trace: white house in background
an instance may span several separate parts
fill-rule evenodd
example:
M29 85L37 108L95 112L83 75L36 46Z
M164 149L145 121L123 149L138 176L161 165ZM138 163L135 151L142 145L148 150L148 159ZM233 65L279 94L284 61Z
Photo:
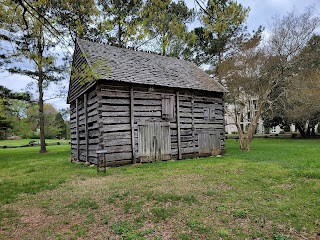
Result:
M258 111L258 101L256 100L250 100L244 109L244 113L241 117L241 127L244 132L246 132L246 130L251 121L253 114ZM228 134L237 133L238 131L235 122L234 113L233 115L234 109L234 105L232 104L226 104L225 107L225 132ZM263 119L259 118L256 129L256 134L261 134L265 133L265 129L263 125ZM269 133L272 133L277 134L284 130L278 126L271 128ZM295 126L292 124L290 127L290 131L295 131Z

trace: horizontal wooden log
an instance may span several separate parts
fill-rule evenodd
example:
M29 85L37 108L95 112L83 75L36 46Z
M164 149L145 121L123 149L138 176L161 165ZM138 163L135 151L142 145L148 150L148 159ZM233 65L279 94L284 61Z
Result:
M103 106L99 108L102 112L107 112L111 111L112 113L112 111L117 112L122 112L124 111L129 112L129 106L113 106L103 105Z
M110 105L128 105L130 104L130 100L128 99L119 99L109 98L105 99L103 98L98 102L100 103Z
M123 152L119 153L114 153L106 154L106 159L109 163L109 161L126 160L131 160L132 158L132 152Z
M130 117L105 117L100 120L103 124L121 124L125 123L129 124L130 122Z
M96 144L100 143L99 139L89 139L89 144L91 145L92 144Z
M102 112L101 114L102 118L105 117L130 117L130 113L126 111L122 111L124 112Z
M133 149L131 149L131 145L122 145L120 146L112 146L106 147L106 149L108 152L109 153L116 153L129 152Z
M122 98L129 98L129 92L127 91L128 92L118 91L102 90L101 90L98 95L103 97L107 97Z
M211 119L213 120L203 119L194 119L194 123L197 124L210 124L208 125L215 124L223 124L223 120Z
M127 131L131 129L130 124L120 124L122 125L118 124L120 125L103 125L103 129L102 127L101 132L108 132L123 131Z
M103 143L104 146L115 146L130 145L131 143L131 139L116 139L112 140L104 140Z
M137 112L137 110L134 114L135 117L160 117L162 116L162 112L161 111L147 112L143 112L141 111Z
M214 129L219 130L224 128L225 127L221 124L211 123L213 124L194 124L194 127L197 129Z
M96 110L94 110L90 112L88 112L88 117L97 116L98 114L97 108Z
M126 131L122 132L112 132L106 133L102 136L106 139L110 140L114 139L129 138L127 139L131 138L131 132L129 131Z
M181 121L182 119L183 118L192 118L192 116L195 117L203 118L204 116L203 111L200 113L196 113L192 114L191 112L188 113L184 112L180 112Z
M186 147L188 148L182 147L181 150L182 154L194 153L196 149L195 149L192 147Z
M162 109L160 105L158 106L142 106L144 107L138 106L134 106L134 111L137 112L148 112L161 111Z
M162 98L162 94L160 93L153 93L155 92L151 93L141 92L134 91L133 94L134 95L134 99L139 99L137 100L146 99L156 99L161 100Z
M191 101L180 101L180 98L179 101L179 106L182 107L187 107L191 108L191 104L192 106Z
M137 105L142 106L161 106L162 102L163 101L157 100L138 100L134 99L134 106L139 106Z
M193 140L192 134L190 137L190 135L188 136L181 136L181 142L188 142Z

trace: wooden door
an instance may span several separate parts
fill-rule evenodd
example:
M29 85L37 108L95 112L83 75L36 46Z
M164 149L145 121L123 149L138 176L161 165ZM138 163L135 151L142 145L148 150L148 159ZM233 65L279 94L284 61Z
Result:
M150 162L162 160L169 160L171 157L171 144L170 127L169 123L164 123L156 122L154 123L148 123L138 126L138 155L141 162Z
M213 131L209 129L205 129L198 132L198 139L199 155L202 156L206 156L217 155L221 154L220 135L218 131Z

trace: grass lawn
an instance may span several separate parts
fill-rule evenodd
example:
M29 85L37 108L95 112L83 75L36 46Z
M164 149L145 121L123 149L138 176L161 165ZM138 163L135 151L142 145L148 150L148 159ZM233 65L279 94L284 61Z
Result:
M33 141L40 142L40 139L20 139L18 140L0 140L0 146L20 146L29 144L30 141ZM67 143L71 140L67 140L51 139L45 139L46 143L53 143L59 142L63 143Z
M294 239L320 239L320 140L280 139L254 139L251 152L239 152L236 140L227 141L227 155L220 158L207 158L127 166L107 169L107 174L97 174L96 169L69 162L69 145L49 146L47 154L38 154L38 148L0 149L0 239L273 239L277 240Z

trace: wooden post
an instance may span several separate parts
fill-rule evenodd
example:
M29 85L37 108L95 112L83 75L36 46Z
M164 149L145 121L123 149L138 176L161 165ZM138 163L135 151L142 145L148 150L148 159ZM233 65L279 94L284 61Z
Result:
M88 98L87 93L84 93L84 108L85 124L85 135L86 145L85 149L86 153L86 162L89 162L89 142L88 135L89 137L88 130L88 119L87 106L87 102Z
M179 100L179 93L177 90L176 95L176 112L177 128L177 132L178 148L178 159L182 159L181 146L181 141L180 124L180 117Z
M192 92L191 101L191 107L192 123L192 135L193 147L194 157L196 153L195 150L195 134L194 119L194 95Z
M78 162L79 160L79 147L80 143L79 132L79 107L78 98L76 98L76 139L77 145L76 156Z
M134 97L133 86L131 86L130 93L130 116L131 132L131 137L132 153L132 157L133 163L136 163L135 152L134 129Z

